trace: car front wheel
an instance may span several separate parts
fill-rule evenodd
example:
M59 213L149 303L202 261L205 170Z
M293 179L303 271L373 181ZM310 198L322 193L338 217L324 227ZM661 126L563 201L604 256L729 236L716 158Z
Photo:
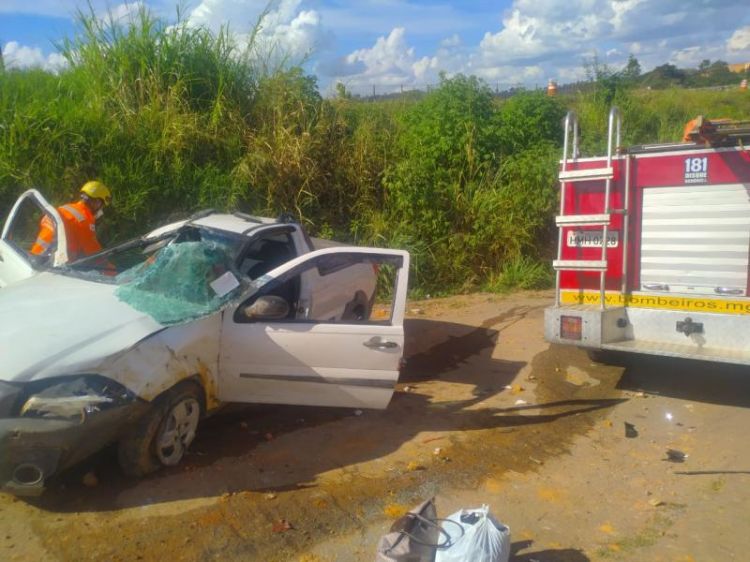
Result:
M119 443L118 455L121 468L127 474L133 476L142 476L153 472L164 466L175 466L181 461L194 438L201 415L202 394L199 387L191 382L185 382L174 387L155 400L147 414L129 430Z

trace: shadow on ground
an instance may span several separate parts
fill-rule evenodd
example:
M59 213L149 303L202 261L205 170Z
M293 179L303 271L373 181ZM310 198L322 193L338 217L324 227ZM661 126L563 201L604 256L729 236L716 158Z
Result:
M512 542L510 562L589 562L590 559L579 550L573 549L555 549L537 550L530 552L521 553L521 551L531 548L534 541L529 540Z
M554 549L536 550L529 552L520 553L520 551L525 550L532 547L534 541L520 541L512 543L510 562L590 562L589 558L579 550L573 549Z
M646 355L631 355L626 357L616 357L627 366L616 388L624 390L639 391L692 401L750 408L750 366L734 365Z
M281 492L311 487L319 475L329 471L384 457L425 432L470 432L498 428L504 433L610 407L621 401L609 398L554 399L502 408L483 406L484 401L506 390L526 363L493 359L492 354L503 328L526 316L530 309L526 306L488 320L481 327L419 319L407 321L407 363L397 392L387 410L362 412L346 409L273 406L251 406L235 407L204 422L189 455L181 466L166 470L140 481L127 480L119 473L114 452L110 449L62 475L46 494L34 503L44 509L55 511L102 511L245 491L258 492ZM420 388L425 381L453 383L460 395L437 398ZM82 486L82 476L90 471L96 472L100 484L93 489ZM560 438L550 435L549 451L558 451ZM465 462L483 462L483 453L478 451ZM458 473L463 467L455 461L450 469ZM488 442L484 446L502 449L503 444ZM451 444L452 437L438 437L445 440L437 445ZM523 451L523 462L528 461L529 452ZM241 462L231 462L231 458L241 458Z

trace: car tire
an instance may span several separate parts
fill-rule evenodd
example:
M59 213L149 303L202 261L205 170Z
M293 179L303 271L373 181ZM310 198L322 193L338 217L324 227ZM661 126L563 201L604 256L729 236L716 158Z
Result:
M153 401L150 409L119 441L118 458L121 469L126 475L138 477L154 472L165 466L173 466L179 464L193 439L203 411L203 397L200 387L191 381L179 384L166 392Z

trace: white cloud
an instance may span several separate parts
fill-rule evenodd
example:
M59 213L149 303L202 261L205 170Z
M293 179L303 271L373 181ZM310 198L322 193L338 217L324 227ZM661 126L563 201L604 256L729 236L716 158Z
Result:
M737 52L750 51L750 26L746 26L735 31L729 39L727 43L727 47L730 52Z
M461 38L458 34L454 34L444 39L440 42L440 46L445 48L449 48L461 46L462 44Z
M356 75L350 76L344 81L351 90L355 92L375 86L381 90L391 91L402 85L412 85L416 80L416 71L423 75L430 65L429 61L416 59L413 48L405 42L405 28L395 28L386 36L379 37L371 48L359 49L351 53L344 58L344 69L348 67L361 69ZM343 76L348 75L344 71Z
M600 61L615 69L623 67L629 54L636 55L644 71L666 62L683 66L694 66L705 58L742 62L750 60L750 11L743 1L733 0L507 0L509 6L504 11L488 2L464 3L439 0L273 0L270 5L267 0L192 0L186 18L189 25L205 26L215 31L228 24L241 43L246 42L260 17L255 46L260 56L267 55L297 63L311 57L325 87L328 78L343 80L352 91L384 91L436 83L440 72L472 74L485 78L492 86L537 85L552 77L562 83L583 77L583 61L600 52ZM142 5L173 22L175 0L92 0L91 4L98 18L109 12L118 21L130 17ZM0 13L28 13L69 17L84 0L0 0ZM13 43L9 51L22 64L51 68L60 64L59 55L46 55L38 49ZM333 30L350 47L348 54L333 55L326 51L334 42ZM368 37L363 47L361 36Z
M242 42L247 41L256 25L258 25L254 47L263 56L287 57L296 63L317 50L326 46L330 41L330 33L323 28L318 11L301 9L302 0L281 0L270 3L266 0L202 0L198 6L190 12L187 20L190 25L206 27L215 31L227 24Z
M726 59L731 52L741 53L744 45L750 42L750 27L736 28L750 19L750 11L733 0L527 0L516 0L506 12L499 30L487 32L465 63L464 69L493 80L511 79L515 76L528 81L537 74L530 69L541 67L549 77L564 81L570 77L580 77L582 61L590 58L592 53L606 53L599 61L616 68L624 65L629 54L637 54L644 70L668 61L678 65L693 66L705 57Z
M52 53L45 56L40 48L36 47L31 47L22 45L15 41L10 41L3 46L2 51L3 60L6 68L12 68L21 69L35 67L41 68L48 71L57 72L67 66L67 61L63 56L58 53Z
M134 19L142 8L147 8L141 0L133 2L126 2L118 5L113 8L107 10L101 17L105 22L120 23L126 24Z

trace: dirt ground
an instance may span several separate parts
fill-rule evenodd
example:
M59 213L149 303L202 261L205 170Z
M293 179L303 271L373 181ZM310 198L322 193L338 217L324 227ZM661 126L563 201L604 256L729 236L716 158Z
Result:
M625 368L592 363L581 350L547 344L543 339L543 308L551 303L551 293L527 293L508 296L476 295L411 303L407 327L407 366L391 405L384 411L257 406L232 408L204 422L185 464L138 482L120 476L110 449L61 476L41 499L24 501L0 494L0 560L242 560L318 562L373 561L377 541L399 514L434 495L440 516L485 503L512 531L514 561L747 561L750 550L750 449L743 445L750 422L750 372L742 368L658 358L635 358ZM681 463L668 459L668 448L687 454Z

